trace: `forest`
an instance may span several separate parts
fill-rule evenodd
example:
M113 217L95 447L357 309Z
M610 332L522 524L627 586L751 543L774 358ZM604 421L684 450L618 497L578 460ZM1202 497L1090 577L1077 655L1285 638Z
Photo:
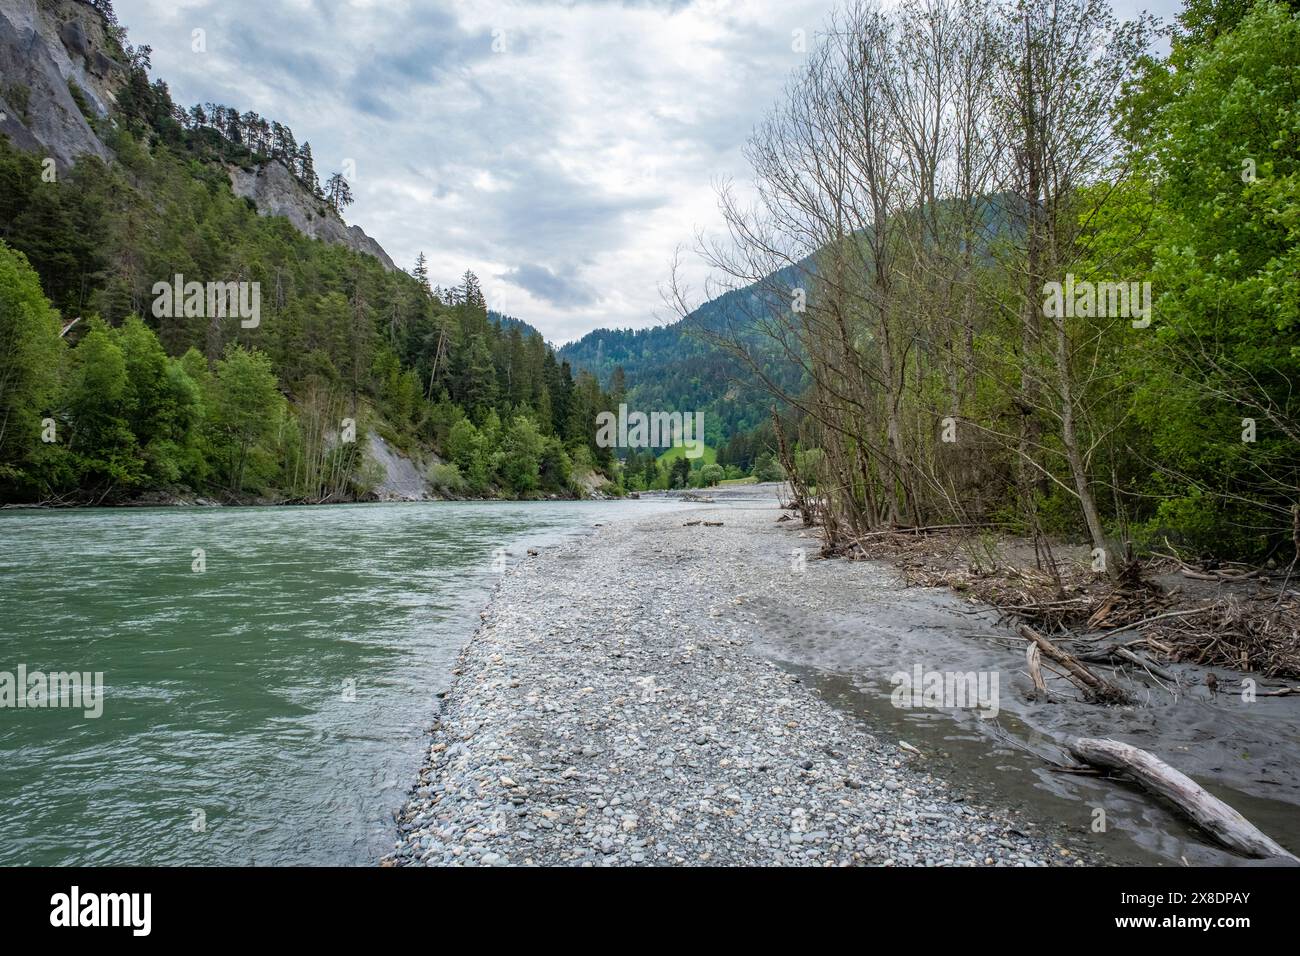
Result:
M373 257L307 238L283 219L263 217L231 191L226 166L282 162L310 194L338 213L350 197L341 173L318 186L308 143L298 147L291 129L224 105L179 109L162 81L149 79L149 49L133 49L103 3L128 76L109 119L84 111L115 156L112 164L83 156L71 170L52 175L38 156L16 150L0 137L0 502L116 503L149 491L189 489L228 501L322 501L364 497L376 480L361 451L369 429L404 451L430 447L442 455L428 476L447 495L528 496L575 493L574 481L595 470L612 471L611 452L594 444L594 417L612 403L591 374L573 374L536 333L490 319L478 279L469 271L449 289L431 284L422 254L410 272L388 271ZM178 275L202 281L258 283L262 304L256 324L153 308L155 284Z
M750 289L743 320L710 336L768 390L773 405L771 440L799 504L833 554L884 528L998 528L1039 538L1061 534L1089 542L1107 574L1121 574L1130 548L1173 547L1189 554L1293 565L1300 551L1300 22L1294 3L1192 0L1170 31L1146 16L1120 21L1105 0L923 0L885 9L856 1L842 8L747 146L757 202L730 183L720 187L723 235L702 239L697 251L731 291ZM803 371L797 388L771 374L774 352ZM684 316L697 307L675 286L668 293Z

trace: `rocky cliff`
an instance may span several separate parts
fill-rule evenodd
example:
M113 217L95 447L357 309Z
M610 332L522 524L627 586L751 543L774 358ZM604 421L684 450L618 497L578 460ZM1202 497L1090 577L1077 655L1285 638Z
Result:
M92 126L89 118L106 118L126 77L126 68L111 56L116 47L109 42L103 20L93 8L75 0L0 0L0 132L19 148L47 154L62 170L70 167L78 156L89 153L107 161L111 154Z
M0 0L0 132L16 147L53 158L59 170L68 170L79 156L90 154L109 162L113 156L94 127L108 123L117 95L129 77L119 46L110 39L103 17L84 0ZM373 256L390 270L397 268L383 248L358 226L348 226L330 207L309 192L280 164L272 162L250 171L232 167L230 175L234 193L254 201L261 215L284 216L305 235Z
M235 167L229 169L232 186L235 193L254 202L260 215L284 216L303 234L331 243L341 245L375 257L390 271L397 267L382 247L359 227L346 225L328 204L313 195L279 162L270 162L250 171Z
M383 476L374 489L375 498L382 501L421 501L434 500L436 496L425 475L429 463L441 461L435 453L417 454L414 460L391 446L380 436L372 432L368 438L367 457L382 469Z

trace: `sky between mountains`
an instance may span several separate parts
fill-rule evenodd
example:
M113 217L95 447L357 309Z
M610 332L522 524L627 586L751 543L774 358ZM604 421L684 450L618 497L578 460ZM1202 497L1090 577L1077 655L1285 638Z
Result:
M470 0L115 0L115 7L133 42L153 46L154 75L166 79L177 103L220 102L286 122L300 140L310 140L321 179L352 161L355 202L346 215L378 240L400 266L410 269L419 250L426 252L433 281L452 282L468 267L480 276L492 308L526 319L559 344L599 327L641 327L672 319L658 295L676 246L720 225L713 183L729 177L748 183L742 147L750 129L773 103L804 55L793 50L794 30L804 30L810 47L833 4L828 0L553 0L547 3ZM1166 19L1178 12L1179 0L1117 0L1122 15L1144 8ZM705 273L692 261L687 275L699 290ZM192 50L195 29L205 30L206 53Z

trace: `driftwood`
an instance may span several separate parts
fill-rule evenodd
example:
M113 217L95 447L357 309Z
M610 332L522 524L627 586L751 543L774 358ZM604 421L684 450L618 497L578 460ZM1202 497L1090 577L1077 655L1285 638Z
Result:
M1145 657L1127 647L1121 645L1111 649L1114 655L1140 667L1152 675L1169 682L1176 683L1177 679L1172 673L1160 667Z
M1200 572L1184 567L1181 571L1182 575L1188 578L1198 580L1224 582L1228 583L1255 579L1260 577L1263 572L1259 569L1237 573L1219 571L1207 572Z
M1203 830L1227 847L1250 857L1261 859L1281 858L1299 862L1295 856L1259 830L1237 811L1206 791L1193 780L1147 751L1112 739L1076 738L1067 743L1069 751L1077 758L1091 765L1128 773L1143 787L1173 804Z
M1046 700L1048 696L1047 688L1041 670L1040 662L1041 652L1038 645L1032 641L1026 645L1027 666L1035 688L1035 693L1038 698Z
M863 533L853 540L855 544L866 539L884 536L899 535L914 535L927 534L944 531L985 529L1000 527L1002 525L987 523L974 523L970 524L952 524L921 526L899 526L882 530Z
M1127 694L1119 687L1100 677L1084 666L1078 659L1059 648L1028 625L1021 624L1017 632L1037 646L1046 657L1059 664L1091 695L1099 699L1116 702L1127 700Z
M1145 656L1135 651L1131 647L1119 644L1113 644L1106 647L1078 655L1078 660L1089 663L1105 664L1114 658L1119 658L1139 667L1154 677L1158 678L1171 683L1177 683L1177 676L1157 665Z

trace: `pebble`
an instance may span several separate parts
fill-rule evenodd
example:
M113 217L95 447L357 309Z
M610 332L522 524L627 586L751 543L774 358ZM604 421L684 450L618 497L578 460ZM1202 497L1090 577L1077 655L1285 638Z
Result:
M454 682L442 700L425 762L398 817L391 864L444 866L801 865L917 865L988 866L1083 865L1085 856L1019 830L1007 811L972 804L924 767L909 744L890 745L754 649L754 604L766 590L788 587L789 533L775 523L776 509L711 507L691 514L725 522L723 527L683 527L679 511L605 525L593 534L532 555L508 571L456 665Z

